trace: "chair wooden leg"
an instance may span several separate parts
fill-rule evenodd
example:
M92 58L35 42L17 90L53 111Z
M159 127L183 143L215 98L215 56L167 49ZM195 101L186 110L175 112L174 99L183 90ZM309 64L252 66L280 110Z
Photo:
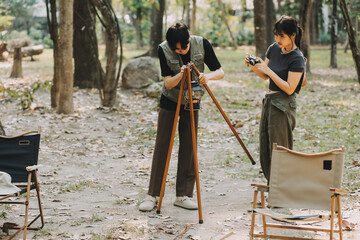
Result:
M338 211L338 217L339 233L339 239L342 240L342 218L340 198L340 197L339 193L337 196L336 194L337 199Z
M264 235L267 236L266 219L266 216L264 215L262 215L263 225L263 227ZM265 199L264 192L261 192L261 203L263 210L265 207Z
M334 227L334 223L335 207L335 195L332 195L331 198L331 212L330 227L330 240L333 240Z
M27 194L26 196L25 209L25 218L23 234L23 239L26 240L27 229L28 225L28 216L29 210L30 194L30 187L31 183L32 173L30 172L28 176Z
M39 209L40 213L41 221L41 227L39 228L43 228L44 224L45 224L44 219L43 211L42 206L40 195L40 187L38 181L36 172L34 172L34 176L36 189L38 202Z
M252 212L251 226L250 231L250 238L251 240L253 239L254 229L255 221L255 217L256 213L254 212ZM253 205L253 209L255 209L257 204L257 196L258 192L256 189L254 192Z

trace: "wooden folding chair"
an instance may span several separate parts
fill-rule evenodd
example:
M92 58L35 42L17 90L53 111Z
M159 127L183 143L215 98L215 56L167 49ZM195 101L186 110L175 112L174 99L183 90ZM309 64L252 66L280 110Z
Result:
M11 181L19 190L15 192L5 193L1 190L0 200L0 204L20 204L25 206L25 219L23 225L4 223L1 230L8 232L9 229L14 229L18 231L11 235L9 239L15 238L14 237L23 230L23 239L26 239L27 230L38 230L44 227L44 219L40 196L40 190L37 175L38 165L37 167L38 159L38 155L40 140L40 130L26 133L12 137L0 136L0 171L7 173L11 176ZM35 218L30 221L28 220L29 212L30 196L31 190L35 190L37 197L39 213ZM34 222L40 218L42 224L38 227L31 227ZM21 201L22 197L26 200Z
M270 181L269 186L265 185L253 184L251 186L255 187L250 234L250 239L258 238L267 239L315 239L301 236L278 235L269 232L268 228L278 229L290 229L294 230L319 231L328 233L330 240L334 239L334 233L339 233L339 240L342 240L342 221L340 195L347 193L340 189L342 181L343 164L345 148L337 149L322 153L303 153L294 151L281 146L274 144L271 163ZM270 209L272 207L282 207L292 209L296 209L325 210L330 211L330 216L322 215L295 216L276 213ZM313 227L304 225L298 225L300 221L314 221L317 220L330 220L330 228ZM257 214L262 215L262 233L254 233L255 223L255 218ZM258 192L260 192L261 200L261 207L257 209L257 202ZM337 213L338 221L338 228L334 229L334 220ZM279 221L281 223L270 223L269 218ZM268 192L268 204L265 200L265 192Z

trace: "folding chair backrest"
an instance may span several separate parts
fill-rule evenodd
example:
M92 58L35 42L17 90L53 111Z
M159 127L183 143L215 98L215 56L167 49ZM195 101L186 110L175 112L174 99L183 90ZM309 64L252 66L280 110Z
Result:
M273 150L272 154L270 180L269 197L269 204L273 206L293 208L304 208L311 209L330 210L331 206L331 195L330 188L341 188L343 171L344 153L344 148L319 154L308 154L295 152L280 146Z
M10 138L12 137L0 137L0 171L6 172L10 174L12 178L12 182L28 182L28 173L26 167L34 165L37 165L40 140L40 134L31 134Z

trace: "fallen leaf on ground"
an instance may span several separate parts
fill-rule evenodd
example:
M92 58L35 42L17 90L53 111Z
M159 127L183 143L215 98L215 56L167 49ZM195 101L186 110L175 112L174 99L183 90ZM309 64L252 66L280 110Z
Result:
M342 225L344 229L350 231L354 229L356 225L356 224L349 222L346 220L342 220Z
M234 128L238 128L243 126L246 124L244 123L236 123L234 126L233 124Z
M356 166L360 166L360 164L358 160L354 160L352 163L352 165Z

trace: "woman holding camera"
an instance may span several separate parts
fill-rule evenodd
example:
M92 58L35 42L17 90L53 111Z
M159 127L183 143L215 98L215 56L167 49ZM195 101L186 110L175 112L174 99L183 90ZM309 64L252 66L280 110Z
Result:
M267 49L265 62L256 56L254 60L252 55L247 54L245 58L245 64L251 68L257 75L265 80L269 79L269 89L263 100L263 104L260 127L260 160L263 173L269 185L270 175L272 147L273 143L292 149L293 147L293 136L292 132L295 127L296 121L296 93L299 93L301 86L306 86L305 69L305 59L300 49L300 43L302 35L302 29L297 25L297 21L292 17L288 16L282 16L276 22L273 29L275 37L275 42Z

